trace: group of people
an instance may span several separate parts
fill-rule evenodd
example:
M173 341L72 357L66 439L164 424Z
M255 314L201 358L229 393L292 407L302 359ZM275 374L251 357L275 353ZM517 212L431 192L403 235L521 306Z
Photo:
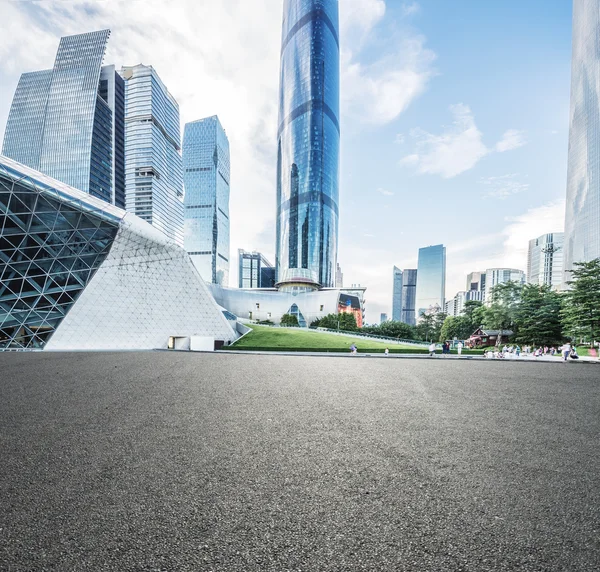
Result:
M572 359L578 359L577 351L569 342L558 348L551 346L545 346L533 347L529 345L522 348L518 345L504 345L502 349L498 348L484 351L484 357L488 358L501 359L513 357L519 358L522 352L526 357L533 356L535 359L543 356L554 356L560 351L564 362L570 357Z

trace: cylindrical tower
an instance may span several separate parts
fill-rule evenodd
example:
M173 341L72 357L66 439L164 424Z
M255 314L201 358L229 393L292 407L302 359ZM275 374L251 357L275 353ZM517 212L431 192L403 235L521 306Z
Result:
M339 138L339 30L338 0L284 0L281 59L278 135L277 185L277 231L276 262L278 282L295 273L289 269L304 269L302 275L312 274L314 282L326 287L334 287L337 256L338 216Z

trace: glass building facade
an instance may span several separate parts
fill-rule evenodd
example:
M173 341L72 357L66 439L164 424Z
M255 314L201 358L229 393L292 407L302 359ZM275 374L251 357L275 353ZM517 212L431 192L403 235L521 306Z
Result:
M183 225L184 217L183 194L183 174L181 150L179 107L152 67L139 64L131 67L123 67L120 73L125 83L125 208L154 226L179 245L183 247Z
M0 294L0 349L41 349L62 321L107 256L117 233L120 217L106 209L96 207L91 203L84 205L67 192L62 192L60 186L52 186L42 178L27 177L18 164L0 157Z
M275 283L275 277L274 268L270 262L259 252L247 252L242 249L238 249L239 267L239 288L273 288Z
M525 284L526 275L524 271L518 269L504 268L491 268L486 270L485 279L485 289L483 299L487 302L491 302L493 288L498 284L509 282L515 282L519 284Z
M555 289L561 289L563 281L563 253L564 233L548 233L529 241L527 273L527 282L531 284L544 285L548 285Z
M573 11L571 97L566 207L564 253L564 281L570 280L570 271L574 262L590 261L600 256L600 51L600 0L573 0Z
M338 0L285 0L283 14L277 158L277 230L276 259L277 279L280 283L285 276L295 276L289 269L309 269L323 287L335 286L338 239L338 193L340 128L339 121L339 22Z
M443 311L445 304L446 248L442 245L435 245L419 249L418 259L416 295L416 301L415 306L417 319L423 312L434 311Z
M393 282L392 305L392 321L401 321L402 313L402 305L403 283L403 271L394 266L393 271Z
M185 241L184 246L205 281L225 286L229 284L229 258L230 238L229 215L230 177L230 164L229 141L217 115L185 124L183 146L183 158L185 189Z
M124 205L123 150L123 87L113 67L101 68L110 30L94 32L61 38L53 69L23 74L17 87L7 123L3 147L4 155L103 200L119 206Z
M410 325L416 325L415 305L416 303L417 269L404 269L403 272L402 299L402 311L400 321Z

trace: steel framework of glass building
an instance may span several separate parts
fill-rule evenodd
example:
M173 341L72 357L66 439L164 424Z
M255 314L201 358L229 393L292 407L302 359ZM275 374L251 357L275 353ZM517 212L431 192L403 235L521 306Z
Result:
M13 99L4 137L3 154L19 162L101 199L119 206L124 206L123 143L123 83L111 66L103 68L102 64L110 30L104 30L61 38L53 69L22 74Z
M565 280L570 280L570 271L574 262L590 261L600 256L600 64L600 44L598 40L600 33L600 0L574 0L573 13L571 98L566 206L564 250L564 270Z
M338 237L338 193L340 128L339 123L339 22L338 0L284 0L281 57L277 163L277 225L276 263L278 283L285 276L294 276L290 269L309 269L322 287L335 286Z
M416 311L416 319L418 320L422 313L434 310L443 311L445 304L446 249L443 245L436 245L427 247L420 248L418 254L418 260L415 309Z
M226 286L229 282L230 235L229 214L230 180L230 164L229 141L217 115L185 124L184 130L183 157L185 192L185 229L184 246L200 273L206 281Z
M88 349L142 349L167 348L170 336L189 341L199 336L227 343L238 337L232 325L216 303L186 252L160 231L134 215L0 155L0 350L46 349L55 350Z

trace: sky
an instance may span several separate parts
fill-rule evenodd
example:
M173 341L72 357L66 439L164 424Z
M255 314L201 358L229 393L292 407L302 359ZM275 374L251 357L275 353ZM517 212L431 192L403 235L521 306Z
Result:
M568 137L571 41L571 0L340 0L341 125L339 261L344 274L344 286L366 285L367 322L378 322L381 311L391 314L393 266L415 269L419 247L443 243L447 248L446 298L465 288L467 273L492 267L526 268L528 240L544 233L563 231ZM274 262L276 135L282 0L94 0L0 0L0 139L20 73L52 67L60 36L108 28L112 31L104 64L153 66L179 103L182 124L217 113L229 136L231 158L231 265L230 286L237 286L237 249L258 250Z

